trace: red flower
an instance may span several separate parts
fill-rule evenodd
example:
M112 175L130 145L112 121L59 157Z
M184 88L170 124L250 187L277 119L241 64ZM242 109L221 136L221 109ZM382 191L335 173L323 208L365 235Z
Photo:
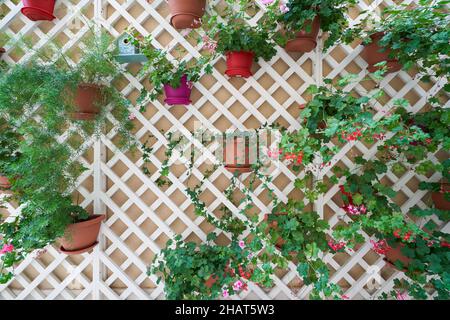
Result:
M445 241L441 241L440 246L443 247L450 248L450 243L449 243Z
M372 250L379 254L386 254L391 248L387 243L385 239L377 241L371 240L370 241L373 247L372 246Z
M344 242L335 243L331 240L327 242L329 243L328 244L331 249L336 252L342 249L346 246L346 243Z

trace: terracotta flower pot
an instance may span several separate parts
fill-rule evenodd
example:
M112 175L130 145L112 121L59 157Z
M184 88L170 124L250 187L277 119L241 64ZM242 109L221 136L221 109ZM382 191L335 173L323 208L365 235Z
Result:
M206 0L168 0L169 8L170 6L171 18L170 23L177 29L197 28L201 26L200 19L204 15L205 11L206 4Z
M450 191L450 183L442 183L441 186L441 191L439 192L433 192L432 195L432 199L434 203L436 208L440 210L450 210L450 201L446 200L445 197L445 193L449 193Z
M375 66L375 64L385 61L387 62L387 73L390 73L398 71L402 68L402 66L397 59L393 59L389 57L391 50L388 48L383 48L378 44L381 39L384 35L384 32L379 32L370 36L372 41L370 44L366 45L361 54L362 58L369 64L368 69L369 72L374 72L381 68Z
M205 286L208 288L212 288L213 285L217 282L218 278L219 277L211 275L208 279L208 280L205 281Z
M385 254L385 258L383 259L393 267L400 271L406 272L408 267L411 260L409 257L407 257L401 252L402 244L398 244L394 246L392 246ZM399 269L395 264L396 260L402 262L404 269Z
M286 242L283 238L279 237L276 242L275 246L280 250L282 249L282 247ZM273 221L269 223L269 227L267 231L268 234L269 230L270 229L275 229L275 231L278 227L278 225L277 221ZM288 214L284 212L280 212L278 213L274 213L275 216L283 216ZM269 214L266 214L265 217L266 222L269 218Z
M226 61L227 69L225 72L228 76L233 77L239 76L246 78L250 77L252 74L251 70L254 58L254 53L245 51L232 51L226 53Z
M93 248L98 244L97 240L101 225L102 221L105 219L106 215L92 215L88 220L69 225L66 229L64 237L60 239L61 243L60 251L70 255L79 254L90 251Z
M224 138L223 143L223 158L225 165L225 169L226 169L233 174L237 173L238 174L251 172L252 170L250 162L250 158L249 141L248 137L242 137L234 136L231 143L229 139Z
M4 176L1 176L0 174L0 189L9 189L11 188L11 184L8 178Z
M101 105L103 102L103 97L102 86L94 84L88 84L84 83L78 85L75 95L75 105L77 109L76 112L72 113L72 118L76 120L91 120L95 118L98 113L99 115Z
M2 47L0 47L0 57L7 51Z
M311 26L311 31L309 32L302 30L296 34L296 38L288 41L284 49L289 52L309 52L316 48L317 44L317 37L320 30L320 21L317 15L312 22L308 21Z
M21 10L22 14L23 14L33 21L47 20L48 21L55 19L55 16L53 15L55 3L55 0L22 0L23 6Z
M191 92L192 90L185 74L181 79L180 87L176 88L171 87L168 83L164 85L164 89L166 97L165 102L169 105L188 105L192 103L190 99Z

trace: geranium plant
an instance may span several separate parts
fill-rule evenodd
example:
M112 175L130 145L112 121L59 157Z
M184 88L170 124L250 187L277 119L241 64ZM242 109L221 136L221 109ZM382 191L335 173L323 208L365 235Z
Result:
M185 242L181 240L181 236L176 236L174 241L168 240L166 247L154 260L152 265L149 269L149 274L160 274L160 279L164 279L166 298L179 300L188 299L195 299L202 300L222 297L226 298L247 289L249 281L259 283L270 282L265 270L258 267L257 258L249 248L244 241L233 240L229 245L215 245L216 233L209 233L207 243L197 244L193 242Z
M313 285L313 289L310 295L310 299L318 299L332 297L337 298L341 298L341 289L338 285L329 282L329 270L322 258L330 249L327 238L328 223L319 217L318 213L311 211L306 211L303 202L297 201L289 200L287 204L280 204L273 209L272 214L266 216L266 223L261 224L262 229L268 227L270 239L281 251L286 258L297 262L297 270L305 285Z
M401 4L397 6L389 7L384 10L380 19L369 16L358 25L353 28L347 29L343 39L347 42L352 42L355 38L364 39L364 43L370 43L372 34L383 33L378 43L383 51L391 50L389 57L398 60L404 68L408 70L414 66L418 68L421 73L423 80L428 80L431 76L448 78L450 73L449 58L450 48L448 44L450 40L450 28L447 10L448 1L436 0L422 0L415 4Z
M226 73L231 76L240 76L247 77L251 75L251 70L252 60L256 61L261 58L267 61L271 59L276 53L275 43L273 39L274 29L272 25L265 23L258 23L255 25L250 25L248 21L250 18L246 11L252 10L253 2L246 0L240 1L237 9L235 1L230 0L226 0L227 6L223 11L215 15L208 16L203 19L203 27L206 33L201 40L205 48L209 49L210 53L214 56L218 54L226 55L227 59L227 69Z
M329 48L340 39L341 35L348 27L348 21L346 14L350 7L356 4L356 0L347 0L343 1L335 0L265 0L262 2L268 6L268 19L280 23L285 33L279 35L277 41L280 45L285 46L288 41L296 38L297 33L303 31L302 37L312 32L314 27L313 20L318 20L317 24L323 32L327 32L328 36L324 43L324 50Z

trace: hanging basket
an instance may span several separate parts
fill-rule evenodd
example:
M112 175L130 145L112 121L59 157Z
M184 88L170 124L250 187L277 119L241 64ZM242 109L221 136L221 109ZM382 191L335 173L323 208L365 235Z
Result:
M206 4L206 0L168 0L169 8L170 6L171 18L170 23L177 29L199 28L201 26L200 19L204 15L205 11Z
M164 85L164 90L166 98L164 101L169 105L189 105L193 102L190 99L191 92L192 90L190 84L187 79L187 75L182 75L180 86L178 88L174 88L167 84Z
M361 54L362 58L368 63L368 72L374 72L380 69L380 67L376 67L375 65L381 62L386 61L387 73L392 73L401 70L402 66L397 59L393 59L389 57L391 50L387 48L382 47L378 44L381 39L384 35L383 31L370 35L371 43L365 46Z
M311 31L307 33L304 29L296 34L296 38L288 41L284 49L289 52L305 52L303 53L309 52L315 49L317 45L317 37L320 30L320 19L316 16L313 20L308 22L311 26Z
M21 10L22 14L23 14L29 19L33 21L39 21L43 20L50 21L55 19L54 12L55 0L22 0L23 6Z
M242 77L247 78L251 76L252 74L251 70L254 58L254 53L245 51L232 51L226 53L226 63L227 67L226 74L231 77Z
M106 217L105 215L92 215L88 220L77 223L72 224L67 227L64 237L60 240L61 244L60 251L69 255L79 254L90 251L98 244L97 240L102 222Z
M77 120L90 120L94 119L99 114L101 110L100 108L102 104L104 99L103 95L102 86L94 84L83 83L78 85L75 95L74 101L77 111L71 114L72 119Z

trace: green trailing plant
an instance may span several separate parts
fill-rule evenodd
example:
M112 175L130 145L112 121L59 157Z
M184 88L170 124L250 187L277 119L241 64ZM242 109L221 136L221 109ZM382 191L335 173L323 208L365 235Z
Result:
M73 123L83 137L103 132L106 122L108 110L119 123L114 123L119 137L119 145L123 148L131 147L136 143L130 131L132 127L129 111L130 103L112 86L105 86L119 74L109 51L110 39L104 34L86 39L89 49L76 66L71 66L64 55L60 55L55 64L33 62L15 66L0 78L0 114L6 125L10 126L17 135L24 138L16 141L19 157L12 159L5 156L2 161L2 167L7 167L8 177L11 177L12 198L21 206L21 215L1 220L0 229L3 246L1 257L1 283L5 283L12 279L15 264L23 260L34 250L43 248L63 236L67 225L88 219L89 215L86 210L73 203L71 193L76 185L76 181L85 168L75 160L77 152L67 141L59 141L62 135L67 132L69 137L75 133L68 126ZM104 109L92 124L72 122L70 114L75 108L73 94L79 84L88 82L103 86L104 106L111 105L111 110ZM2 133L2 140L8 137Z
M348 27L348 20L346 16L349 7L353 6L358 2L355 0L347 0L343 1L335 0L292 0L288 1L280 0L266 1L268 9L267 16L267 21L274 21L280 24L285 32L285 35L278 34L276 39L281 46L285 46L286 42L291 39L295 38L296 34L302 30L310 33L312 29L311 21L317 17L320 22L320 26L323 32L327 32L328 36L324 43L324 49L325 51L338 41L343 33Z
M215 299L219 297L228 297L247 289L249 281L263 284L269 282L264 270L257 266L257 258L243 241L232 240L229 245L217 245L214 241L217 237L214 232L207 235L207 242L200 244L182 241L180 236L176 236L174 241L169 240L166 247L155 259L149 270L149 274L160 274L159 281L164 278L166 298L180 300L188 299L203 300Z
M10 164L16 162L20 158L19 147L19 141L21 138L20 136L4 119L0 118L0 171L0 175L10 177L10 172L9 168Z
M137 32L132 32L133 36L130 36L130 41L135 47L139 47L142 54L146 56L148 60L143 65L140 71L140 75L147 77L152 87L150 92L144 87L141 92L138 102L141 106L141 111L145 110L145 102L149 99L153 102L163 91L164 85L169 85L173 88L179 88L181 84L181 80L183 76L187 77L188 86L192 87L193 83L198 82L203 71L208 74L212 73L212 67L209 63L211 57L206 56L202 56L197 60L193 59L189 61L183 60L176 58L172 61L168 58L169 52L160 49L156 49L153 45L151 36L144 37L140 37Z
M330 251L327 239L327 231L329 227L328 223L319 217L318 213L311 211L306 211L303 202L297 201L289 200L287 204L280 204L273 209L272 214L267 215L266 222L261 224L260 228L268 228L271 241L280 249L283 256L290 260L295 260L297 264L297 270L305 285L312 285L313 289L310 295L310 299L334 298L340 299L342 292L341 288L336 284L330 283L329 279L330 275L327 265L322 259L325 254Z
M247 12L253 10L254 5L251 1L245 0L240 0L238 4L231 0L226 0L227 6L223 11L215 15L205 16L202 20L204 29L206 33L201 40L201 41L214 57L217 54L223 54L234 51L242 51L253 52L255 61L261 58L267 61L271 59L276 54L275 43L273 39L274 30L274 26L266 23L258 23L254 26L249 25L248 21L250 18Z
M370 15L364 19L355 27L347 29L343 37L345 42L349 43L358 38L367 43L371 41L369 36L379 32L384 32L383 36L379 43L382 47L391 49L391 57L399 60L404 69L408 70L414 66L418 68L424 81L429 80L431 76L449 78L450 72L450 48L448 44L450 40L450 27L448 17L448 2L441 0L420 0L416 5L402 4L397 6L387 7L382 13L381 19L375 19ZM446 85L446 91L450 90L450 86Z
M59 143L45 129L33 128L33 136L27 131L26 140L20 141L19 149L20 157L14 161L8 163L8 172L10 176L16 178L11 180L13 194L12 198L21 206L21 215L0 223L0 229L3 245L13 249L1 256L1 270L0 283L7 283L13 276L13 265L21 261L34 250L43 248L63 236L66 228L69 224L87 219L89 215L83 208L73 204L71 196L66 192L71 190L75 184L76 177L82 172L83 168L71 161L71 153L67 146Z
M347 143L362 141L369 143L374 143L380 135L399 126L400 116L396 115L387 116L380 119L374 117L377 111L371 104L382 96L382 91L376 89L363 96L355 96L354 92L343 89L355 80L356 76L350 74L338 80L333 86L330 79L324 79L325 85L319 87L315 85L309 86L308 91L312 96L311 101L302 106L299 119L302 124L300 129L293 131L282 129L282 136L279 148L281 159L292 165L293 172L305 171L305 176L296 180L294 185L302 190L310 201L316 200L320 194L324 193L329 186L320 178L320 171L330 166L333 159ZM381 79L384 69L373 73L374 78ZM336 178L332 178L331 183L337 183ZM337 166L332 170L340 170Z

